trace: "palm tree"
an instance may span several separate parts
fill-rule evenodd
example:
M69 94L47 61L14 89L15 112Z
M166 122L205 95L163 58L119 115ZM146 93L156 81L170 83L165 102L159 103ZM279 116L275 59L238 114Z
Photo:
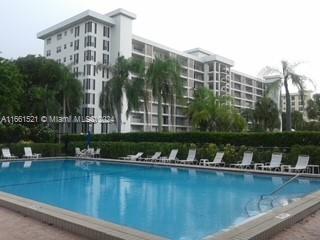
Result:
M140 98L144 93L144 80L138 73L136 78L135 76L130 76L131 73L135 74L135 71L139 70L144 69L143 62L135 59L127 59L122 56L119 56L116 62L113 66L98 65L97 69L101 69L106 68L110 69L112 77L105 85L100 96L100 107L103 113L110 116L113 116L117 125L118 132L121 132L122 117L123 103L124 98L127 98L128 105L126 113L127 117L132 110L139 108L140 104Z
M295 72L295 68L299 65L299 63L291 64L286 61L282 61L281 64L282 65L281 70L267 66L262 70L262 74L263 76L267 76L273 74L279 74L281 77L282 84L280 84L280 87L284 86L285 90L286 108L286 131L291 131L292 126L291 113L291 102L289 89L289 85L290 83L296 87L297 87L301 95L302 104L303 102L304 104L304 93L305 87L304 85L307 80L311 81L309 78L303 75L298 74Z
M255 106L255 110L254 110L253 114L255 121L255 127L261 129L265 131L268 130L272 131L275 128L279 126L278 109L275 103L271 99L267 97L264 97L258 101Z
M194 95L194 99L189 105L187 111L187 115L191 121L193 126L200 129L200 131L240 131L244 130L246 126L246 122L244 118L231 106L229 97L221 97L215 96L213 92L205 88L201 88L196 91Z
M157 99L158 105L157 107L158 111L158 131L161 132L162 130L162 102L167 103L172 106L176 98L180 98L182 95L182 82L180 76L180 64L174 59L169 58L165 59L156 58L149 66L146 75L147 86L151 89L153 97Z

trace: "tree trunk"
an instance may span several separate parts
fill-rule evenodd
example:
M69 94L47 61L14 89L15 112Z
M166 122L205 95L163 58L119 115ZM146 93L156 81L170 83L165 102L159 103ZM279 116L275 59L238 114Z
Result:
M117 114L118 115L117 118L117 127L118 133L121 133L121 127L122 123L121 118L121 111L118 111Z
M161 94L159 94L158 99L158 132L162 132L162 98Z
M291 102L290 95L288 87L287 77L285 75L284 82L285 89L286 95L286 131L291 131Z

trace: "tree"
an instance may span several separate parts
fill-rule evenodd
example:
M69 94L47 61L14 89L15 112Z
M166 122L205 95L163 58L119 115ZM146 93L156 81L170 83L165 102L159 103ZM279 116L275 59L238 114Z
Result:
M205 88L201 88L196 90L194 96L194 100L188 104L187 115L192 123L193 127L197 128L201 131L243 131L246 127L246 122L244 118L231 106L230 99L223 97L219 97L215 96L213 92Z
M106 83L104 88L100 96L100 107L105 115L113 116L117 125L118 132L121 132L122 117L123 103L124 98L126 96L128 105L126 113L127 117L132 110L139 108L140 104L140 99L144 94L144 79L140 77L130 77L130 73L134 74L135 72L144 68L143 62L138 60L132 59L127 59L122 56L121 55L113 66L98 65L98 69L109 68L111 71L112 78Z
M308 100L307 105L306 111L309 119L318 120L320 119L320 94L314 94L313 97L313 99Z
M174 59L169 58L165 59L156 58L148 67L146 74L147 86L151 89L153 97L157 99L158 107L157 105L158 115L158 131L161 132L162 130L162 120L163 122L162 115L163 111L162 107L162 103L168 103L171 107L175 100L176 99L180 99L182 95L182 91L183 87L182 82L180 76L180 64Z
M289 88L289 84L291 84L296 87L297 87L301 95L301 101L304 102L304 97L305 83L307 80L311 81L309 78L303 75L298 74L295 72L295 68L299 65L299 63L293 64L291 64L286 61L282 61L281 64L281 70L276 69L268 66L266 67L262 70L262 75L267 76L273 74L280 74L282 82L283 85L285 89L286 107L286 131L291 131L292 120L291 119L291 102Z
M11 116L19 113L21 106L21 97L23 93L23 85L22 76L19 71L19 69L15 66L13 62L0 57L0 115L5 116Z
M254 121L255 119L255 124L254 124L256 129L261 129L265 131L272 131L276 128L279 127L280 122L279 122L277 105L271 99L267 97L263 97L257 102L255 106L255 110L253 111Z

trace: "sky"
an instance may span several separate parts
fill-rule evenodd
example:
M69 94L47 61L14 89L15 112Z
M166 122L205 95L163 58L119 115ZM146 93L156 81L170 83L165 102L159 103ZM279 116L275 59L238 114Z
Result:
M15 58L29 54L43 54L43 42L35 37L38 32L68 18L88 9L104 14L118 8L123 8L135 13L137 17L133 24L133 33L143 37L181 51L197 47L202 48L231 59L235 62L234 69L252 75L257 76L263 67L270 66L279 68L281 60L287 60L291 62L301 62L296 72L306 75L312 79L314 83L307 86L310 90L320 92L320 13L319 15L320 1L315 0L198 0L98 0L0 0L0 57Z

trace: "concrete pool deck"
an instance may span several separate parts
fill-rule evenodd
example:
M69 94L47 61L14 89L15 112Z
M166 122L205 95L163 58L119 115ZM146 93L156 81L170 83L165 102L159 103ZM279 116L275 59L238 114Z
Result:
M36 219L53 225L64 230L59 231L72 232L91 239L164 239L160 237L104 221L99 221L85 216L37 202L0 192L0 206L16 211ZM320 192L308 195L308 196L281 209L277 209L240 226L218 235L206 237L208 239L269 239L276 234L288 227L305 218L309 215L320 209ZM189 169L229 171L243 173L268 174L292 176L296 174L278 172L262 171L203 166L195 165L190 165L136 162L111 159L101 159L65 157L57 158L42 158L37 160L73 160L96 161L120 163L127 163L141 165L149 165L161 167L176 167ZM320 174L304 174L301 176L319 178ZM289 217L279 218L282 213L289 213ZM24 161L27 159L18 159L15 161ZM48 238L39 238L43 240Z

